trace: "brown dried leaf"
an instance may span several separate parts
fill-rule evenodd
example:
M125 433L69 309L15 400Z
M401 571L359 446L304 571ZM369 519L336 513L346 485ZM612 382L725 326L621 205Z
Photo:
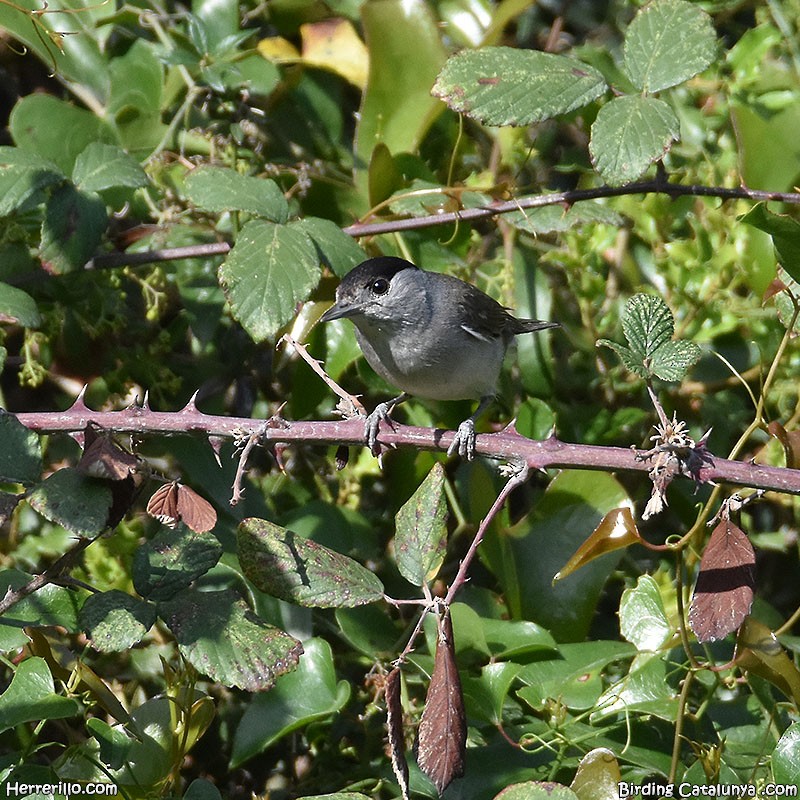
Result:
M178 484L177 491L177 510L179 517L187 527L198 533L209 531L214 527L217 521L217 514L212 505L188 486Z
M452 624L449 611L444 611L438 620L439 632L434 662L434 667L418 732L417 759L420 769L431 779L440 795L454 779L463 775L466 749L466 718L462 691L455 654Z
M401 699L401 672L399 667L394 667L387 676L385 686L385 696L387 712L387 725L388 739L392 768L399 784L403 800L409 800L409 770L405 755L404 731L403 729Z
M755 553L747 536L731 520L723 519L712 533L701 560L700 569L689 612L689 623L699 642L711 641L722 638L733 631L737 630L749 613L753 598L755 582Z
M103 431L98 431L90 426L84 431L85 441L85 448L76 468L82 474L92 477L120 481L125 480L139 470L139 459L134 455L126 450L107 433Z
M177 480L163 485L157 489L148 502L146 509L147 513L156 519L169 527L174 529L177 525L179 521L179 516L177 504L178 492L178 485Z

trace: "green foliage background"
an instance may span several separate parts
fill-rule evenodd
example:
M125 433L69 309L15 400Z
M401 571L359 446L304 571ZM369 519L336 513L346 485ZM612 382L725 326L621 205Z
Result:
M675 334L703 352L681 382L655 382L661 402L716 454L783 466L798 454L800 352L785 331L796 319L799 239L792 206L646 192L509 214L492 221L391 231L355 241L341 230L376 208L376 221L433 214L531 194L669 176L675 183L790 192L800 177L800 7L796 0L663 2L641 12L633 2L530 3L523 0L367 0L90 4L22 1L0 5L5 122L0 150L0 343L2 406L12 412L66 409L84 383L89 407L118 407L146 391L157 410L178 411L196 390L203 412L249 417L330 418L335 399L306 363L274 345L284 331L306 342L333 378L374 405L391 391L366 369L346 323L314 327L340 276L369 253L395 254L473 282L522 316L559 320L562 333L520 339L487 430L515 416L520 434L587 444L647 447L656 419L643 381L597 340L621 343L624 304L634 293L660 294L674 315ZM309 444L272 454L253 453L242 502L228 505L236 464L230 442L216 455L202 437L126 441L162 475L182 480L212 502L220 516L212 533L171 532L143 513L153 480L112 533L92 542L69 573L78 583L48 586L17 604L0 622L0 781L114 780L126 797L300 797L341 791L387 799L399 793L384 746L383 676L415 625L415 607L375 602L378 586L395 599L442 593L503 482L492 463L449 461L438 476L449 510L411 561L398 555L409 500L441 457L404 448L387 455L383 470L365 450L353 449L346 469L336 472L333 453ZM469 724L466 774L445 795L490 799L515 782L558 781L581 798L614 796L611 788L591 794L575 776L581 759L596 746L612 751L625 781L800 783L797 713L798 504L776 493L748 507L739 522L759 552L756 601L744 646L755 652L780 627L781 657L710 671L733 657L733 638L700 647L687 634L684 613L703 547L703 523L721 496L710 487L675 481L666 511L639 526L642 537L658 545L695 531L677 557L636 546L605 555L553 585L552 580L607 513L625 505L641 512L652 488L643 476L569 470L534 477L495 518L452 614ZM0 416L3 534L0 540L0 594L23 585L75 544L104 528L112 495L73 467L81 452L69 437L37 437ZM349 604L325 584L325 603L260 586L258 556L244 557L242 535L258 535L256 550L289 546L286 530L312 541L308 556L326 581L335 565L363 591ZM431 618L404 671L403 706L410 733L420 716L437 636ZM232 242L231 252L114 268L104 254ZM468 404L408 404L398 415L417 425L452 428L471 411ZM578 63L582 78L576 97L562 98L559 83ZM412 763L411 793L434 798L436 790ZM498 75L517 81L507 97L482 93Z

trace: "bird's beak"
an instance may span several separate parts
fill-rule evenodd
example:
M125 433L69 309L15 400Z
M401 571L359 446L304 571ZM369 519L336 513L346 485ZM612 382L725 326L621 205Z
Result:
M341 303L334 303L320 318L319 322L323 323L338 319L350 317L358 313L358 308L352 305L348 305Z

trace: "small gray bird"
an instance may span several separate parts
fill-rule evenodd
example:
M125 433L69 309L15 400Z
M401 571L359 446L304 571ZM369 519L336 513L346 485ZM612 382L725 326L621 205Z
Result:
M355 324L357 341L367 361L379 376L403 391L389 402L380 403L367 419L365 433L367 444L373 452L377 452L376 441L381 420L388 420L393 407L412 395L431 400L480 399L479 407L473 415L460 424L448 451L472 460L475 448L475 422L494 398L498 379L507 348L516 335L557 327L558 323L515 318L508 310L477 288L454 277L422 270L406 260L395 257L376 257L363 262L348 273L337 288L335 304L321 316L321 323L346 317Z

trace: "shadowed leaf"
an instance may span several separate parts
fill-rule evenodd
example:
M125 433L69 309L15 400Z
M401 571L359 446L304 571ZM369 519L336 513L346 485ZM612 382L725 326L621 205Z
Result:
M396 667L387 674L385 689L385 697L387 713L387 732L392 768L400 787L403 800L409 800L409 770L405 755L405 743L402 717L401 694L401 670Z
M734 662L742 668L767 680L781 690L787 697L791 698L796 706L800 707L800 671L784 650L773 632L764 624L749 617L741 624L737 637Z

